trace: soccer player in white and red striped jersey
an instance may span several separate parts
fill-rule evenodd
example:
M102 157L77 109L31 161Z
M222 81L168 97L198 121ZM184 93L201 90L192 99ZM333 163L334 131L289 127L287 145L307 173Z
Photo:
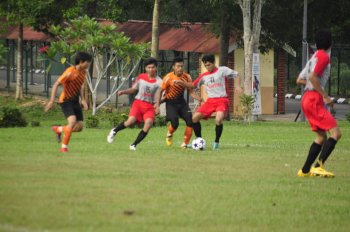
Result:
M237 71L231 69L225 66L220 67L216 67L215 62L215 58L213 54L207 54L202 57L202 61L207 71L199 76L192 84L196 87L200 87L201 85L205 85L208 98L204 104L200 106L198 110L194 113L192 118L193 122L192 126L196 137L202 137L201 132L201 127L200 120L209 118L212 114L212 113L216 112L216 118L215 116L216 125L215 129L216 133L215 141L213 145L213 149L215 150L219 148L219 141L222 134L223 128L223 121L227 112L229 104L229 100L227 92L227 78L233 78L237 79L237 84L235 88L235 92L242 93L241 83L240 78Z
M128 119L120 124L116 127L112 129L107 137L107 141L111 144L114 140L114 138L119 131L131 126L136 123L144 122L144 126L138 135L136 139L130 146L130 150L136 150L136 146L144 139L152 126L155 119L155 110L154 106L155 102L155 94L160 87L162 80L161 78L157 76L157 59L150 57L145 62L145 69L146 73L143 73L139 75L131 88L124 90L119 91L118 94L119 96L125 94L132 94L137 92L137 94L131 108Z
M308 156L303 167L298 171L297 175L301 177L313 176L334 177L334 174L325 170L323 166L326 161L334 149L337 142L341 137L341 133L336 121L330 112L326 109L325 104L333 108L333 102L324 89L329 78L330 74L330 52L332 40L331 33L327 30L320 30L315 36L317 51L309 60L297 80L297 84L305 84L305 91L301 103L303 112L308 120L312 130L316 133L316 138L310 148ZM312 166L320 152L320 156L314 168ZM330 136L327 140L327 130L330 134Z

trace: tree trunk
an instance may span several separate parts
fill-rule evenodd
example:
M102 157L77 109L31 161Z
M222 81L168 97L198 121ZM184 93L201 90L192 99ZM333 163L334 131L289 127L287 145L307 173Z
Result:
M17 71L16 90L16 94L15 98L16 100L21 99L23 99L23 23L20 23L19 26L19 32L17 42Z
M155 0L154 3L153 15L152 26L152 33L151 52L151 56L157 59L158 59L159 47L159 14L160 0Z
M261 28L261 11L264 0L254 0L254 11L252 17L251 8L252 0L241 0L237 2L241 8L243 16L243 23L244 33L243 37L244 43L245 65L244 80L244 93L250 96L252 93L252 60L253 52L259 53L259 43Z
M86 101L89 109L92 109L93 106L92 101L92 94L88 84L88 83L87 79L84 83L83 88L83 92L84 98ZM93 76L93 74L94 60L92 60L91 64L88 71L89 73L90 74L86 76L86 78L90 78L92 82Z
M92 0L88 1L87 6L87 15L92 18L92 17L96 17L97 15L97 2L96 0L92 1L90 1Z
M253 50L251 41L248 41L246 46L246 42L244 42L244 58L245 62L244 79L244 93L249 96L253 95L252 94L252 60Z
M227 66L228 60L229 41L230 39L230 24L226 22L228 22L228 13L224 10L226 9L222 9L223 11L220 26L221 30L220 31L220 45L219 64L221 66Z
M97 111L97 107L96 109L97 106L97 102L96 104L97 98L97 93L93 93L95 94L92 94L92 115L95 116Z

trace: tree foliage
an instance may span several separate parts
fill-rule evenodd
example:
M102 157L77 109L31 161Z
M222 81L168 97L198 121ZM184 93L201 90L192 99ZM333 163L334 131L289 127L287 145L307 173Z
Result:
M57 41L52 42L50 48L46 51L46 55L50 60L54 61L57 54L62 56L61 60L55 62L67 63L76 52L83 51L90 53L93 57L93 64L97 74L96 81L93 82L90 76L87 77L88 84L93 96L93 114L115 94L123 84L129 78L137 66L140 60L145 54L148 44L135 44L131 42L129 38L122 33L116 31L117 28L115 24L103 26L95 19L86 16L69 21L65 27L59 26L52 26L50 30L52 34L56 35ZM97 106L97 90L102 78L111 78L106 76L108 69L113 66L116 71L112 88L112 94ZM122 79L124 82L119 83L118 79ZM106 58L107 62L103 62L104 58Z

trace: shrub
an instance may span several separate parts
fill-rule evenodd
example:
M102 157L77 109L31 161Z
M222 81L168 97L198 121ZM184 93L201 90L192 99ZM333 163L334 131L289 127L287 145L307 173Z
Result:
M112 114L109 119L110 123L112 127L116 127L118 125L122 122L126 120L127 120L128 116L128 115L123 113L121 114Z
M40 122L38 121L31 121L31 126L34 127L39 127L40 126Z
M250 123L252 115L252 112L255 100L253 96L249 96L249 95L244 94L240 96L240 101L242 112L244 117L244 121Z
M27 126L27 122L20 111L17 108L5 107L3 108L2 109L2 116L0 119L0 127L25 127Z
M97 128L99 125L99 118L96 116L91 115L89 116L88 117L86 121L86 127L89 128Z
M161 127L162 126L166 126L166 117L162 116L156 115L154 125L155 126Z
M346 120L350 122L350 112L346 114Z

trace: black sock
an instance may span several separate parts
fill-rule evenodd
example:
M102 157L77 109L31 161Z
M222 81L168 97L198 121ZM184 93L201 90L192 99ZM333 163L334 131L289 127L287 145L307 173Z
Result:
M138 135L136 139L132 145L137 146L137 144L138 144L146 137L147 133L148 132L143 132L145 131L141 130Z
M124 120L123 122L121 122L118 126L114 128L114 132L117 133L117 132L126 128L124 124Z
M223 124L219 125L216 125L215 129L216 133L216 135L215 142L218 143L219 143L220 138L222 134L223 128Z
M308 173L309 172L312 165L316 159L320 151L321 151L322 145L318 144L314 142L313 142L310 148L308 156L304 165L302 169L303 174L304 173Z
M315 167L319 167L321 162L323 164L324 164L328 158L335 147L337 140L336 140L331 137L324 143L323 148L319 157L319 159L315 166Z
M194 132L196 137L202 137L201 132L201 126L200 122L196 122L198 123L193 123L192 126Z

